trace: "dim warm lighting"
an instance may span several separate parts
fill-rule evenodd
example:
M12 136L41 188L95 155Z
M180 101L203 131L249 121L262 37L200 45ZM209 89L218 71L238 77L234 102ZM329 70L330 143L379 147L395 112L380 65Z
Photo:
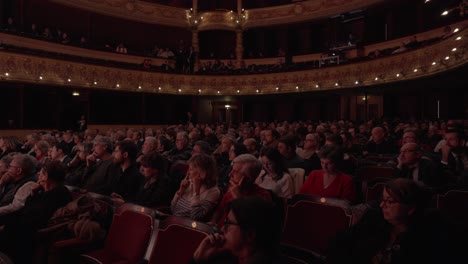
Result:
M374 80L376 81L380 78L377 77L376 76Z
M97 83L98 82L94 81L94 85L97 85Z
M42 80L44 78L41 76L39 76L39 79Z
M400 77L400 73L398 73L397 72L396 77Z
M418 69L416 68L412 71L417 72L418 72Z
M118 84L115 86L118 88L121 86Z
M163 88L159 87L158 86L158 90L161 90Z
M178 92L182 92L182 89L178 89Z
M203 91L200 89L197 91L200 93Z
M314 86L317 88L319 88L319 85L317 84Z
M458 37L454 40L458 40L456 41L461 40L462 37L460 36Z
M339 83L335 83L335 86L339 86Z
M228 104L226 104L225 107L227 109L229 109L231 106Z
M356 80L355 83L356 85L359 84L359 81Z
M278 91L279 89L279 87L274 88Z
M453 33L457 33L459 30L459 28L455 28L453 32Z
M75 96L80 96L79 92L73 92L72 95Z
M141 84L139 87L138 85L138 89L142 89L142 88Z
M445 60L449 60L450 58L448 55L446 58L445 56Z
M237 93L240 93L240 90L237 90Z
M7 72L6 71L5 76L9 76L9 73Z
M442 12L441 16L445 16L449 13L446 9L444 12Z
M300 89L299 88L299 86L296 86L296 90Z
M433 63L432 61L432 65L436 65L436 64L435 60Z
M453 48L451 51L453 52L457 51L457 48Z
M256 93L259 93L259 90L257 88Z
M68 82L71 82L71 79L68 79Z
M218 94L220 94L220 91L217 91Z

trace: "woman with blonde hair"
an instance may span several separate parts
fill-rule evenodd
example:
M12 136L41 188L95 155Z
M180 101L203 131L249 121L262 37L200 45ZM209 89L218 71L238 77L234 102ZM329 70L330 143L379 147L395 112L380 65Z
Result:
M205 221L209 220L221 197L221 193L217 185L217 172L216 163L213 157L205 154L198 154L190 158L188 162L189 168L186 176L182 181L179 188L174 197L171 203L171 209L173 214L179 216L189 217L195 220L201 221Z

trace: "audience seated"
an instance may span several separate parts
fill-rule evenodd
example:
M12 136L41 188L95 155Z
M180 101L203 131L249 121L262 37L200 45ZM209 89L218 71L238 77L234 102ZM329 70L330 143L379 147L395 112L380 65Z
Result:
M37 230L42 227L46 226L49 219L57 209L65 205L72 200L71 194L63 184L66 166L59 161L51 161L44 164L39 172L38 181L31 188L31 194L28 196L23 208L17 213L12 213L4 215L0 217L0 224L6 225L0 234L0 249L5 252L17 263L31 263L35 241L34 237ZM17 161L12 161L15 166Z
M124 140L115 144L113 155L113 162L115 166L115 174L113 175L112 186L113 191L112 196L118 197L127 200L133 200L143 180L143 176L141 174L139 170L139 166L136 164L137 148L136 144L129 140Z
M260 157L263 164L263 169L258 176L255 182L256 184L265 189L271 190L275 194L280 197L287 198L291 198L295 193L295 184L281 155L276 148L270 148L266 147L261 150Z
M99 137L94 140L93 150L92 154L88 155L86 159L87 167L84 174L84 183L83 188L89 191L98 193L106 195L110 195L112 191L112 184L114 180L115 171L115 167L113 163L112 155L113 149L113 144L111 140L107 137Z
M272 203L258 197L244 197L232 201L228 206L229 211L222 229L222 233L216 233L205 238L200 244L193 257L192 263L246 263L267 264L282 263L279 253L279 245L281 230L281 223L278 209Z
M449 254L450 243L447 233L447 227L437 213L424 211L425 195L422 189L413 181L409 179L397 179L387 183L384 188L380 208L375 210L369 210L359 223L354 226L346 233L337 237L329 257L329 263L413 263L417 262L426 263L454 263L453 255Z
M241 154L233 159L232 169L229 175L230 179L228 188L216 210L211 221L221 227L223 226L228 213L227 208L228 203L235 199L242 197L255 196L259 196L271 201L270 193L267 190L260 187L254 182L262 169L262 163L255 157L249 154Z
M205 154L199 154L194 156L188 161L189 167L186 177L182 181L179 188L171 202L171 210L174 215L179 216L189 217L195 220L204 221L211 219L213 213L221 197L221 193L217 185L217 175L216 164L214 158Z
M125 200L119 195L114 193L111 195L115 204L120 205L126 202L130 202L144 206L153 208L169 206L171 197L173 196L170 186L169 179L166 173L166 160L158 153L153 151L147 154L145 154L141 160L141 171L144 177L144 182L141 183L137 192L133 198Z
M319 154L322 170L316 170L311 172L304 183L299 193L335 198L345 199L354 202L356 198L355 192L351 176L345 174L340 171L340 165L343 161L344 154L339 146L325 145L321 150Z

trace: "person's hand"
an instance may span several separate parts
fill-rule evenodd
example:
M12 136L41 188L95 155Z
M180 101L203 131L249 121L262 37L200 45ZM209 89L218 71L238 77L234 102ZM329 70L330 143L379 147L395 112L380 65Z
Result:
M32 186L31 185L31 190L34 194L35 193L41 189L42 189L42 187L39 181Z
M441 161L446 162L448 162L448 158L451 151L451 147L447 145L447 143L443 144L442 143L441 150L442 154Z
M230 183L229 190L231 193L234 199L239 198L241 194L240 191L240 187L242 184L244 177L242 177L238 183L235 183L231 177Z
M177 192L177 193L180 197L185 191L190 184L190 182L188 178L188 173L185 178L181 181L179 189Z
M114 205L119 206L120 206L120 205L125 203L125 201L122 196L116 193L113 193L112 192L111 197L114 203Z
M90 166L96 162L96 155L93 153L89 155L86 158L87 167L88 166Z
M225 239L224 235L217 233L214 234L206 237L204 238L200 244L194 254L193 257L196 262L200 262L205 261L211 257L212 256L217 255L225 251L227 249L224 249Z
M76 153L73 159L68 163L70 167L71 166L72 167L77 165L79 162L79 153Z
M403 165L402 162L401 155L398 155L397 160L397 168L400 169L401 169Z
M202 179L200 175L200 174L197 173L191 177L192 186L193 190L193 193L198 195L199 193L200 195L201 183Z
M10 172L8 171L4 173L0 180L0 186L10 182L13 180L13 174Z

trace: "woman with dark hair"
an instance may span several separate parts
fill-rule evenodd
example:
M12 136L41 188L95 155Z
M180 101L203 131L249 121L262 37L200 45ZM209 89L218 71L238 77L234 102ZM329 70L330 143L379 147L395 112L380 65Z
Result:
M267 264L280 263L281 259L278 256L281 233L281 221L280 213L273 203L258 197L244 197L232 201L228 206L228 214L222 229L222 233L216 233L205 238L200 244L193 257L193 263L221 263L226 264L231 263L248 264Z
M195 220L202 221L206 221L210 219L212 214L218 203L221 196L221 192L217 186L217 172L216 163L213 157L205 154L198 154L190 158L188 162L189 167L186 176L180 184L179 190L176 193L171 203L171 210L174 215L178 216L189 217Z
M280 197L286 198L290 198L294 195L295 191L295 185L282 156L276 148L263 148L260 154L260 157L263 164L263 169L260 173L256 180L256 184L265 189L271 190L275 194Z
M343 162L344 154L340 147L331 145L325 145L321 150L319 154L322 170L315 170L310 173L303 185L299 193L306 194L323 196L333 198L345 199L353 202L355 199L355 192L351 176L345 174L339 170L339 165Z
M18 212L0 217L0 225L5 225L4 229L0 234L0 250L4 251L13 259L15 263L32 263L31 257L33 252L35 242L34 238L37 230L46 226L49 219L57 209L64 206L72 200L71 192L63 185L66 167L61 161L50 161L42 165L38 175L38 181L32 188L32 193L27 199L23 208Z
M130 202L149 207L169 206L172 195L168 176L166 174L166 161L158 152L150 152L144 155L141 160L141 166L140 170L144 177L144 182L140 187L134 199L130 201ZM121 196L117 194L111 194L115 204L120 205L125 202Z
M440 216L434 211L423 210L428 196L417 183L410 179L399 178L386 183L384 188L379 210L369 209L358 224L354 226L347 232L338 236L331 247L329 255L329 263L467 263L454 261L455 255L449 253L449 239L446 225Z

